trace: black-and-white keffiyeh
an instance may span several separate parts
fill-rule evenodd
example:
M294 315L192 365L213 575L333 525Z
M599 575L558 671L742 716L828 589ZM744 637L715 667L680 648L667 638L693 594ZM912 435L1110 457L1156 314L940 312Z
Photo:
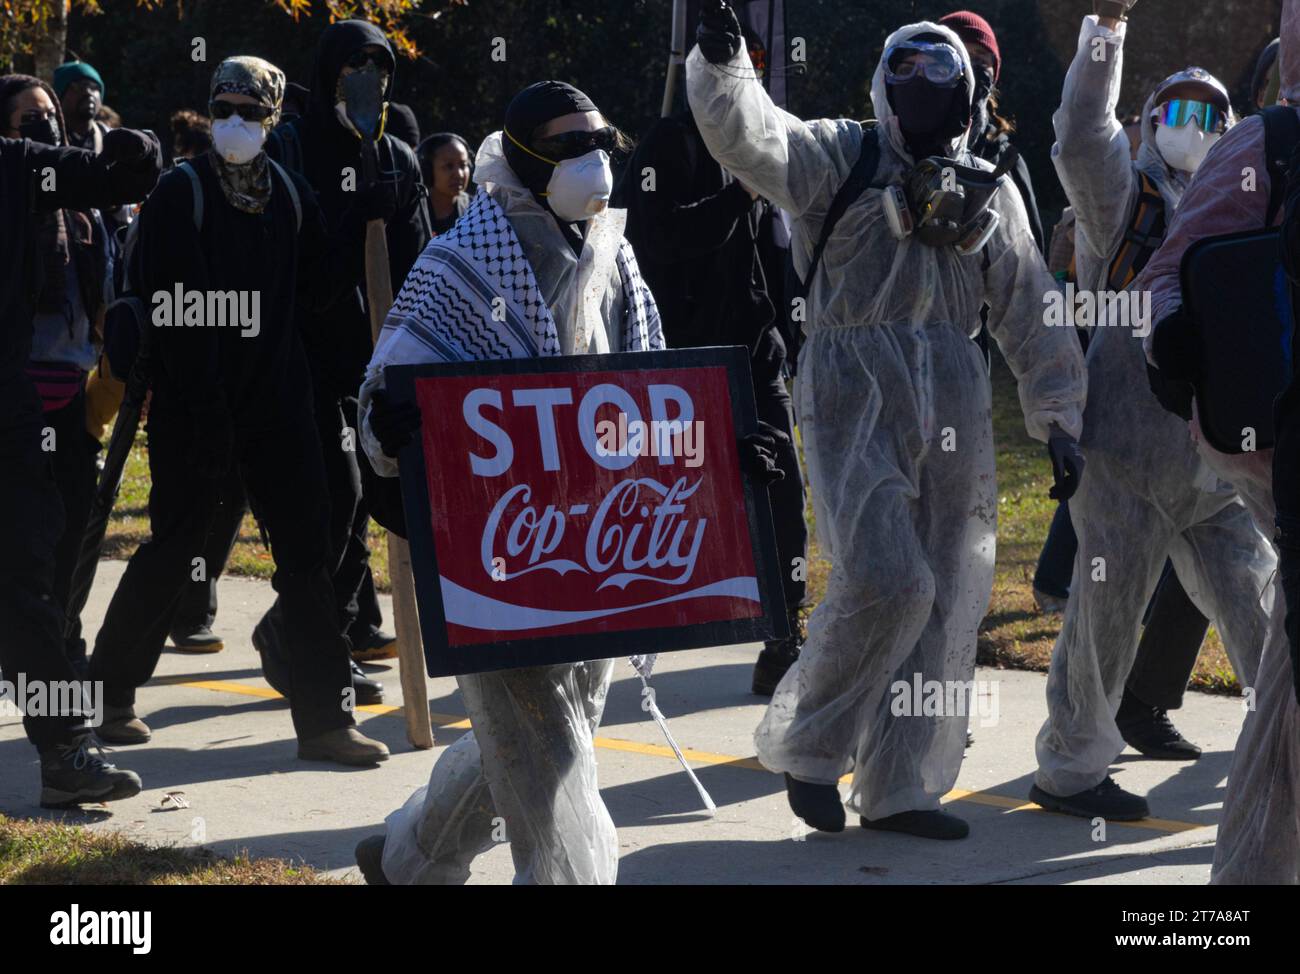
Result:
M385 321L368 374L392 363L442 362L562 355L555 323L513 228L499 204L482 188L453 229L431 241L412 268ZM623 294L622 352L663 348L657 307L639 272L629 243L621 241L616 258Z
M366 374L367 387L390 365L558 356L563 354L554 320L521 245L501 205L482 188L453 230L431 240L409 273L385 321ZM621 351L657 350L664 347L657 305L638 268L630 244L620 239L615 258L622 294ZM377 473L395 476L397 466L367 437L363 423L362 443ZM365 386L361 394L363 414L369 405Z

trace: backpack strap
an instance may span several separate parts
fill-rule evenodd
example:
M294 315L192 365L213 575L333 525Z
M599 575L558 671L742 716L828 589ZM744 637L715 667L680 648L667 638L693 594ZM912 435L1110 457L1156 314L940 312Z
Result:
M821 231L805 278L798 281L797 297L806 297L820 264L826 246L835 227L847 209L868 187L875 176L879 164L880 152L876 121L861 124L862 138L859 155L845 181L836 192L822 225Z
M1270 180L1270 190L1265 227L1271 227L1285 200L1287 189L1288 174L1287 169L1290 158L1300 140L1300 122L1295 107L1278 105L1264 109L1262 113L1265 132L1265 158Z
M301 200L297 187L287 171L276 161L268 157L271 167L280 178L292 204L295 216L295 232L301 231L303 217Z
M188 161L182 161L176 167L186 173L190 180L192 189L193 209L193 223L196 231L201 230L204 212L204 197L201 182L197 172Z
M1164 199L1154 181L1146 173L1138 172L1139 184L1139 195L1120 247L1111 262L1107 277L1107 287L1115 292L1124 290L1139 275L1163 241L1167 227Z

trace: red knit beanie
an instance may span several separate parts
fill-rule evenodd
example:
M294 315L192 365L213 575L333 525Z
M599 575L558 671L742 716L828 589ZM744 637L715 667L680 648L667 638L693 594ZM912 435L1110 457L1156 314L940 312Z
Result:
M978 14L968 11L958 11L942 17L937 23L952 30L962 39L963 43L978 42L987 48L993 56L994 82L1000 77L1001 58L997 40L992 29L986 20Z

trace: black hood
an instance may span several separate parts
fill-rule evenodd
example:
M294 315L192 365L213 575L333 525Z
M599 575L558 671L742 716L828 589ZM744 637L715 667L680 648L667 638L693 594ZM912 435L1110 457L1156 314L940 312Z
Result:
M385 100L391 97L396 62L392 46L380 28L369 22L361 20L345 20L329 25L318 40L310 88L309 113L321 124L330 124L343 130L343 126L337 121L334 111L336 85L345 62L358 50L368 45L377 45L387 52L389 77Z

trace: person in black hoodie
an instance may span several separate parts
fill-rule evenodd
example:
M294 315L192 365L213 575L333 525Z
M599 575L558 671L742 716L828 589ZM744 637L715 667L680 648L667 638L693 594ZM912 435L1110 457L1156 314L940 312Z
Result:
M379 27L361 20L344 20L326 27L318 43L307 112L273 130L266 146L269 157L302 174L315 191L328 228L338 232L345 215L360 205L385 221L393 292L397 294L406 275L430 237L427 207L414 151L399 139L385 133L378 142L380 181L365 185L361 139L346 120L339 80L346 71L376 71L387 99L396 63L391 45ZM370 570L366 536L370 512L362 494L362 474L355 451L356 395L373 348L365 302L363 257L347 270L349 286L342 299L322 311L311 328L304 331L312 370L317 424L324 449L331 504L330 536L335 560L334 583L341 632L352 642L354 660L390 658L396 655L395 638L380 631L381 615ZM280 657L284 623L278 604L262 619L254 633L254 642L265 656ZM354 682L367 701L377 701L383 686L354 669Z
M628 167L624 190L628 212L626 234L647 282L658 303L669 348L740 344L750 350L758 419L785 434L777 439L776 460L783 477L769 485L791 637L768 642L758 658L752 678L752 692L769 697L800 651L802 627L799 611L806 596L807 526L804 519L804 487L793 435L791 400L783 378L787 347L777 326L776 308L784 308L782 258L776 254L775 236L784 229L774 208L729 174L709 154L690 109L656 121L639 144Z
M23 86L21 92L0 104L6 118L18 111L20 139L0 138L0 245L0 668L9 682L67 686L77 678L63 651L64 611L54 596L54 552L65 522L62 503L53 482L49 455L41 450L42 403L26 369L33 337L33 317L42 275L36 244L38 215L61 209L103 208L139 200L153 188L161 168L161 149L154 137L136 130L118 129L105 134L101 154L46 144L51 120L58 118L55 100L41 84ZM23 728L40 755L43 806L61 806L126 799L140 792L140 777L105 762L93 752L94 738L84 713L73 711L25 715ZM0 78L0 91L11 87L11 76Z
M348 644L334 625L324 461L312 416L311 377L295 312L327 307L348 264L355 262L365 210L351 210L334 236L327 236L314 195L302 179L268 160L262 144L277 118L285 81L279 69L257 57L234 57L220 63L213 75L210 91L214 149L167 173L144 207L129 271L138 293L149 296L153 373L149 436L151 540L135 551L110 604L90 664L91 679L104 681L102 739L115 744L144 743L152 734L134 712L135 690L151 677L193 562L200 553L232 467L237 465L250 504L269 535L277 570L272 580L287 624L286 649L299 758L367 766L388 758L387 747L360 734L351 713ZM238 327L231 327L233 311L214 319L214 300L224 295L238 301Z

